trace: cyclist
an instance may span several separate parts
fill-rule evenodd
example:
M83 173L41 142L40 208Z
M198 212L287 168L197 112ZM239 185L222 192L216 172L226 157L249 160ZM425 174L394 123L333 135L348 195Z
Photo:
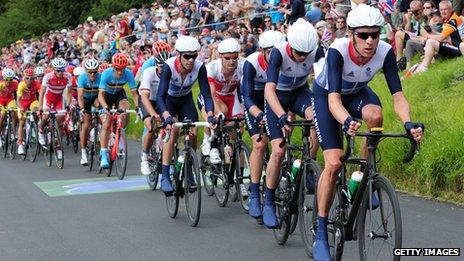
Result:
M189 36L180 36L175 43L175 48L180 54L167 60L161 74L159 87L156 98L156 103L159 111L162 115L168 130L171 129L172 125L177 119L182 120L186 119L193 121L197 121L198 117L192 96L192 89L195 82L198 79L201 94L204 97L206 110L208 115L208 122L215 123L214 110L214 106L209 88L206 68L203 63L196 59L201 46L196 38ZM171 139L164 146L163 151L162 168L161 189L166 195L170 195L173 190L169 174L170 163L177 135L176 128L171 132ZM196 148L196 130L192 130L193 147Z
M53 72L47 73L43 78L42 83L42 87L39 96L39 110L48 111L52 109L58 111L64 109L63 102L64 97L63 96L64 91L70 87L71 83L71 74L67 73L65 70L67 63L63 58L56 58L52 60L51 64L53 68ZM45 113L42 117L42 121L39 122L39 143L43 146L45 145L46 141L44 132L44 128L48 121L49 115ZM62 115L57 115L57 121L59 126L63 126L62 125L64 118ZM58 150L57 153L58 158L61 159L62 155L62 150ZM70 103L69 97L66 104Z
M78 99L77 99L79 107L83 116L83 120L80 133L81 155L81 165L86 166L88 163L86 147L87 147L87 138L89 134L92 107L99 108L98 97L98 91L100 83L101 75L98 71L99 66L99 62L92 58L84 61L85 72L79 75L77 81L77 89Z
M111 65L105 62L103 63L102 63L99 65L98 72L101 73L107 69L111 67Z
M19 83L15 80L16 74L12 69L8 68L4 68L2 71L3 80L0 81L0 108L4 107L9 108L16 109L16 104L15 97L17 88ZM3 128L5 116L6 115L4 111L0 111L0 133L3 133ZM0 147L3 146L1 138L0 140ZM15 114L14 119L17 118Z
M37 66L34 70L34 75L36 79L34 79L40 83L38 84L41 84L44 74L44 67L40 66Z
M139 90L142 105L142 117L146 130L151 130L151 118L155 119L156 121L160 121L160 117L157 111L156 101L156 97L162 69L165 62L171 55L165 51L160 51L155 57L155 66L148 67L143 73L141 83ZM153 143L154 133L145 132L143 139L141 157L141 173L148 176L151 172L150 166L148 160L148 152Z
M164 52L168 53L169 55L171 52L171 46L166 42L162 41L158 41L154 43L152 47L153 55L149 59L144 62L141 68L141 72L143 73L146 69L156 65L157 58L156 60L156 58L159 53Z
M119 109L127 110L130 109L130 104L128 100L123 85L128 84L132 94L135 105L138 107L138 95L133 73L127 68L129 62L127 56L122 53L117 53L112 58L112 67L107 69L102 73L99 88L98 100L102 108L101 113L102 122L101 145L101 163L100 167L105 168L109 168L108 153L108 145L110 130L110 117L108 117L109 110L114 106ZM125 115L121 115L123 121L123 125L126 126L127 122Z
M408 102L403 94L394 52L391 46L383 41L379 41L380 29L384 23L384 18L378 9L365 5L359 5L348 14L347 23L349 30L349 37L335 40L330 46L322 73L316 76L313 90L314 94L313 105L315 110L317 133L323 151L325 166L320 178L317 191L318 204L318 212L316 240L314 246L314 260L330 260L329 247L327 239L327 218L333 199L336 178L341 165L340 158L343 154L342 147L342 138L340 134L340 123L342 126L342 130L350 135L354 135L361 125L357 119L363 119L369 128L382 126L382 110L379 98L367 85L378 70L383 70L391 94L392 94L395 111L403 123L406 131L411 133L416 141L422 138L423 125L411 122ZM378 203L378 199L373 199L373 209ZM367 151L363 149L363 157L367 155Z
M39 108L38 95L40 91L41 86L39 81L35 80L33 68L24 69L23 80L18 84L17 95L18 104L20 109L20 113L18 129L18 154L23 156L25 152L23 139L24 131L24 126L26 119L25 114L26 110L35 111Z
M237 40L233 38L227 38L219 43L217 48L220 58L214 60L206 65L209 85L213 96L214 106L216 115L222 113L228 118L235 117L243 114L240 102L238 98L238 90L242 76L243 61L238 57L241 50L241 46ZM211 149L211 145L209 139L209 129L205 127L205 132L203 141L201 148L203 155L209 155L211 164L219 164L221 161L218 148ZM203 116L206 120L207 115L204 109L202 96L199 96L199 104L200 104Z
M246 117L246 122L248 127L248 131L252 140L253 148L249 158L251 171L250 195L249 200L249 214L255 218L260 218L262 214L259 192L259 184L261 177L264 155L268 142L267 137L263 137L261 142L257 142L261 126L265 125L264 108L264 89L267 79L266 73L272 48L276 44L285 40L285 36L281 33L277 31L266 31L260 35L258 43L261 50L254 53L247 57L243 67L243 73L241 93L244 104L247 110Z
M287 36L288 42L281 42L275 45L271 52L267 73L267 82L265 86L265 111L267 126L267 133L271 141L272 152L267 166L266 177L265 200L263 210L263 221L265 226L269 228L276 228L278 225L275 208L274 195L275 190L278 184L280 167L285 151L285 147L280 147L283 137L283 130L288 133L290 129L287 123L289 110L307 119L313 118L310 100L312 95L307 82L308 75L312 72L314 63L324 56L323 49L318 46L318 38L317 33L313 26L308 22L300 18L289 28ZM315 136L312 139L312 157L314 157L317 150L316 144L317 140Z

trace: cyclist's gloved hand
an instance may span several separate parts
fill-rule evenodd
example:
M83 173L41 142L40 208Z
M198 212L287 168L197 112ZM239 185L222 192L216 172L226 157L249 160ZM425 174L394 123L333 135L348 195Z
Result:
M410 133L416 141L420 141L422 138L423 133L425 129L425 128L424 124L420 123L417 122L417 123L409 121L408 121L404 123L404 127L406 131L408 134Z
M286 113L282 115L279 118L278 122L280 127L282 128L287 125L288 121L287 118L288 120L288 114Z
M169 117L165 118L164 123L167 125L171 125L175 123L175 121L173 117L171 116L167 116Z
M218 122L218 118L214 116L210 115L211 116L208 116L207 120L209 124L210 124L213 129L214 129Z
M351 136L355 135L356 131L358 130L361 125L362 124L353 118L354 117L348 116L344 122L342 129L343 131Z

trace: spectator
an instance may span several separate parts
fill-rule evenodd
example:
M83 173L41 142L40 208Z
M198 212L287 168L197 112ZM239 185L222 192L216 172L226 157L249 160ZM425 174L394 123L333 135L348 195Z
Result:
M397 62L399 70L404 70L406 66L406 59L403 55L403 49L407 42L412 38L415 38L412 40L420 41L425 40L420 37L424 32L421 32L421 28L426 25L427 19L423 11L423 7L421 2L417 0L410 1L410 8L407 13L404 14L404 30L399 30L395 33L396 55Z
M143 23L145 27L145 30L147 34L151 34L152 32L155 28L156 19L155 17L151 15L150 11L146 11L144 15Z
M420 65L416 69L414 72L415 73L425 72L432 60L436 52L443 57L457 57L462 55L459 48L461 43L461 38L459 34L458 29L463 23L460 17L453 11L453 7L452 3L448 0L443 0L439 5L439 10L444 22L443 27L441 34L437 35L430 33L425 35L426 42L424 50L425 51L424 58Z
M265 16L264 21L263 30L261 31L275 30L275 26L273 25L272 20L270 16Z
M308 21L312 23L313 24L315 24L321 20L322 20L323 16L323 14L321 8L321 2L315 1L312 3L311 11L310 9L305 15Z
M121 14L118 18L117 16L116 29L119 34L120 37L122 38L126 37L129 33L129 28L128 21L127 23L126 18L125 20Z
M161 13L157 13L156 15L156 19L155 28L158 34L158 39L166 41L167 39L167 34L169 31L166 20L163 18L163 14Z
M337 18L336 28L335 37L338 38L343 38L348 36L348 28L346 24L346 18L343 16L341 16Z
M304 17L306 14L305 4L304 0L292 0L291 3L290 8L288 8L281 6L281 8L279 8L279 11L289 16L288 20L290 25L294 22L299 18Z

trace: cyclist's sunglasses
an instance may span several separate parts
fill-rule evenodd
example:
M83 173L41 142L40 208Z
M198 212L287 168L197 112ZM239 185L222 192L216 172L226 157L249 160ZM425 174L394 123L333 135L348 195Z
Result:
M193 59L195 60L198 56L198 54L196 53L185 53L181 55L184 59L188 60Z
M7 81L12 81L13 79L14 78L5 77L4 80Z
M88 74L95 74L99 71L95 71L94 70L90 71L87 71Z
M359 32L355 31L354 33L357 37L361 39L366 40L370 37L374 40L378 38L380 34L380 32L376 31L378 32Z
M308 52L304 52L298 51L292 48L292 49L296 55L301 56L308 56L311 52L312 51Z
M234 61L238 59L238 55L233 55L235 56L223 56L224 59L228 61L230 60L234 60Z
M34 77L24 77L25 80L30 80L34 79Z
M63 69L55 69L55 72L65 72L65 71L64 67Z

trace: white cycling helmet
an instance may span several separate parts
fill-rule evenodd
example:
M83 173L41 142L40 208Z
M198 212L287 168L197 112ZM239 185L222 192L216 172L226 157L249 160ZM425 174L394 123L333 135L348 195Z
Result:
M176 41L175 45L175 49L179 52L195 52L199 51L201 47L197 39L193 37L189 36L180 36Z
M318 36L316 31L312 24L302 18L300 18L290 26L288 30L287 37L289 43L292 48L297 51L301 52L308 53L316 49L318 44Z
M43 76L44 74L44 68L41 66L39 66L35 68L34 71L35 76Z
M62 58L56 58L51 61L52 68L53 67L55 69L64 69L67 65L66 61Z
M88 70L98 70L99 66L99 62L95 59L92 58L90 59L85 60L84 65L85 69ZM76 75L75 73L77 68L79 68L78 66L76 69L75 67L74 74Z
M277 31L269 30L270 31L266 31L259 36L259 40L258 43L261 48L268 48L272 47L277 43L284 41L285 41L285 37L281 32Z
M355 8L351 11L348 14L346 21L349 28L368 27L379 27L384 25L384 18L379 9L364 4L360 4Z
M8 68L4 68L2 71L2 77L5 79L13 79L16 75L14 71L12 69Z
M86 72L84 68L82 67L75 67L73 71L73 75L76 76L78 76L85 73ZM98 65L96 69L89 69L91 70L95 70L95 72L98 68Z
M233 38L229 38L222 40L218 45L217 49L218 53L222 54L225 53L239 53L241 49L241 47L237 40Z

